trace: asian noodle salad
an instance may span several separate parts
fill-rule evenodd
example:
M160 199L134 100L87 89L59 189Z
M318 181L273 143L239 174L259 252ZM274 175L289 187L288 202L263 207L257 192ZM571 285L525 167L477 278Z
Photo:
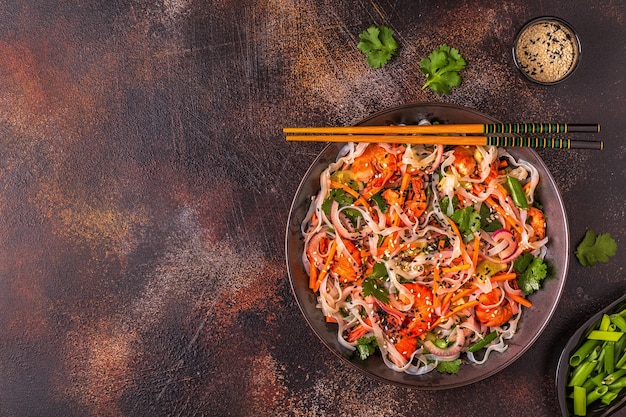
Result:
M503 352L514 335L524 308L533 308L526 295L540 289L546 274L545 254L547 241L545 216L534 195L540 179L537 169L523 160L517 160L504 148L475 146L409 145L348 143L320 177L320 192L314 196L302 226L304 238L303 262L309 276L309 284L327 321L336 324L338 341L363 359L379 351L385 363L393 370L418 375L433 371L456 373L463 362L485 363L492 351Z

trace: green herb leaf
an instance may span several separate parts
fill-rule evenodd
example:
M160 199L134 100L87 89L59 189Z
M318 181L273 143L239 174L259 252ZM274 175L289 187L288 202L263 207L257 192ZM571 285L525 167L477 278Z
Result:
M428 77L422 89L429 87L438 94L449 94L452 88L460 85L462 80L458 73L466 67L466 61L456 48L452 48L445 44L442 44L432 52L428 57L423 59L420 63L420 70Z
M487 232L493 232L502 228L504 228L502 224L496 217L491 210L487 204L481 204L479 211L480 216L481 220L480 228Z
M340 188L335 188L330 191L329 195L323 203L321 207L323 211L327 216L330 215L332 202L337 201L340 207L354 204L355 199ZM361 211L354 209L349 209L349 208L342 211L349 219L355 226L358 218L362 216Z
M462 209L457 209L450 217L457 225L465 240L473 237L473 233L480 230L481 222L481 218L478 212L473 208L473 207L469 206Z
M378 279L380 278L385 279L388 277L388 272L386 267L384 263L382 262L378 262L373 265L372 270L372 274L371 272L368 276L369 278Z
M615 240L607 233L596 234L593 230L588 230L583 239L578 246L576 252L576 256L581 264L584 266L592 266L599 262L604 263L608 262L610 257L614 256L616 254L617 244Z
M357 46L358 50L364 53L367 57L366 63L373 68L381 68L395 55L399 45L393 37L394 30L384 25L377 27L372 25L366 30L359 34L360 41Z
M361 360L365 360L370 356L375 353L378 344L375 336L368 337L362 337L357 340L357 351Z
M384 263L378 261L373 267L372 273L369 274L363 281L362 285L363 291L363 295L366 296L372 295L379 300L385 303L389 302L388 292L384 284L383 279L388 279L388 272Z
M332 201L337 201L340 207L343 206L350 205L354 203L354 199L341 188L335 188L330 191L329 195L326 199L322 204L322 209L326 215L330 215Z
M439 362L436 368L438 372L443 373L455 374L459 372L461 364L461 359L455 359L457 360L449 361L443 361Z
M547 264L540 258L536 258L531 255L532 259L523 272L518 277L518 285L526 295L531 294L535 291L541 289L542 283L547 275Z
M521 255L514 261L513 266L514 270L519 274L523 273L528 267L534 258L535 257L531 254L529 253L525 253Z
M448 196L444 196L439 202L442 212L447 215L448 212L453 212L454 208L458 206L459 202L458 198L455 195L452 200L452 206L450 209L450 199Z
M366 277L363 281L362 285L363 291L363 295L367 297L367 296L371 295L384 303L389 303L388 293L385 288L384 283L380 280L369 277Z
M373 195L370 199L375 202L382 213L386 213L388 209L388 206L386 202L382 196L378 193Z

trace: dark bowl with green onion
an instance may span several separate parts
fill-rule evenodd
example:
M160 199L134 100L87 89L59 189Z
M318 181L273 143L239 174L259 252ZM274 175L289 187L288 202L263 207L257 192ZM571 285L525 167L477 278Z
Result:
M561 412L564 417L575 416L608 417L626 404L626 295L624 295L594 315L573 334L564 348L560 357L557 368L556 382Z

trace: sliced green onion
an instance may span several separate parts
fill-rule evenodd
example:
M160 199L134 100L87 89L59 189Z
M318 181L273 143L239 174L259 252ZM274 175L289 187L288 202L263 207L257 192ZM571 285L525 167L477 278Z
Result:
M624 333L623 332L603 331L599 330L595 330L590 332L588 338L592 340L610 341L615 342L621 338Z
M620 315L619 314L615 314L610 316L610 319L613 324L619 328L622 332L626 332L626 319Z
M587 393L586 398L586 404L587 406L592 403L603 397L604 395L608 393L609 389L607 386L600 386L602 387L597 387L593 390Z
M609 374L603 379L602 384L606 385L610 385L621 378L622 376L626 375L626 370L624 369L620 369L610 374Z
M621 389L617 389L619 390L609 390L606 394L602 396L601 401L602 403L606 405L610 405L617 397L618 396Z
M597 361L587 361L582 363L572 371L572 374L568 386L571 387L582 386L591 373L597 365Z
M606 342L603 351L604 351L603 364L604 370L608 373L614 372L615 368L615 363L614 352L615 342Z
M586 390L578 385L573 388L573 403L574 415L579 416L586 416Z
M588 355L598 346L602 343L598 340L586 340L572 355L569 360L570 366L575 367L579 365L583 362Z
M626 376L618 379L609 385L610 390L626 388Z

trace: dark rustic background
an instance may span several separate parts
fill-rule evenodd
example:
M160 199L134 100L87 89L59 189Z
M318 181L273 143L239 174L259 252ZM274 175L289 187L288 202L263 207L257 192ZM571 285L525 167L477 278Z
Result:
M622 0L542 1L335 1L321 0L233 1L141 0L55 1L19 0L0 3L0 416L528 416L553 416L559 414L554 384L557 356L574 328L625 291L625 85L625 9ZM570 272L557 313L540 339L521 359L495 376L471 386L442 392L412 391L371 380L339 362L310 332L290 293L283 250L288 207L302 175L324 144L285 143L281 128L296 125L347 125L388 106L422 101L453 103L472 107L504 121L601 122L605 151L541 151L562 193L569 218L573 250L588 228L609 233L619 242L618 255L607 264L583 269L572 254ZM578 30L583 46L582 62L572 78L557 86L543 87L527 83L513 65L510 47L516 32L527 20L542 15L554 15L568 20ZM468 61L461 86L443 98L421 88L420 60L442 42L458 48ZM371 70L356 47L359 33L373 23L393 26L402 49L384 69Z

